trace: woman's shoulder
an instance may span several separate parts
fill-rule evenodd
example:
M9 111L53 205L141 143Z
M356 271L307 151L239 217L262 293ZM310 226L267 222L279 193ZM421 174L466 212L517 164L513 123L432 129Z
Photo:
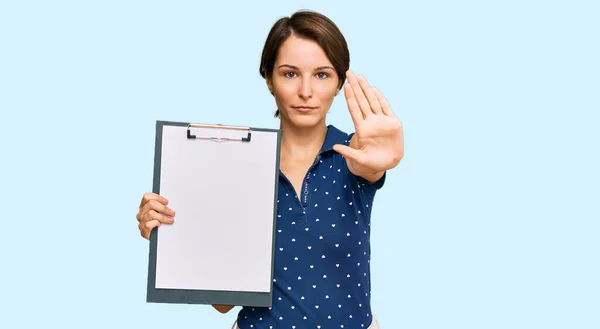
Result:
M327 131L323 147L323 151L333 150L333 145L338 144L343 144L348 145L351 139L354 134L354 132L349 133L341 129L334 125L330 124L327 127Z
M321 156L342 156L334 150L334 146L340 144L348 146L350 143L352 138L355 133L353 132L347 132L341 129L334 125L330 124L327 127L326 135L324 140L322 146L320 153Z

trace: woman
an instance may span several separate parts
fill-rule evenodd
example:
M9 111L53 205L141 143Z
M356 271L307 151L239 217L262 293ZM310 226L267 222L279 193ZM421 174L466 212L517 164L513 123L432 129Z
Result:
M377 328L377 322L371 312L370 303L369 239L370 217L375 192L383 186L386 171L398 165L403 156L403 127L382 94L361 76L356 76L349 69L349 54L345 39L335 24L323 15L310 11L299 11L290 17L282 18L274 24L265 43L260 66L260 74L264 77L278 109L275 115L280 118L281 139L280 168L273 304L271 308L242 308L233 327L242 329L255 328ZM167 199L148 192L143 198L137 218L141 235L148 239L152 229L162 224L173 224L175 212L166 206ZM326 115L335 97L342 88L355 128L355 134L348 134L326 123ZM235 306L213 305L220 312L225 313Z

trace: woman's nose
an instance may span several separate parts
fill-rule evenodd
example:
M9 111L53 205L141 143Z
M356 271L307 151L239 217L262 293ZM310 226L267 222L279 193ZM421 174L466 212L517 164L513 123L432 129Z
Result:
M301 83L300 89L299 92L299 96L303 98L308 98L312 97L312 87L310 79L303 79Z

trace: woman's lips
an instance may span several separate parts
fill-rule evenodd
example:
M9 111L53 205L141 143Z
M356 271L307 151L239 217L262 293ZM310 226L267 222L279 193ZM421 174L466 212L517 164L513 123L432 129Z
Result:
M317 108L315 107L300 106L298 107L294 106L293 108L298 111L301 112L309 112Z

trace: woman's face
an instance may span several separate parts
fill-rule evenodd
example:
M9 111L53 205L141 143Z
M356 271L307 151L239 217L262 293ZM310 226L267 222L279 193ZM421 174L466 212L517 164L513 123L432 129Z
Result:
M337 92L340 80L332 64L321 47L314 41L297 37L292 35L281 45L273 70L272 79L267 80L268 87L274 95L281 119L288 124L301 128L311 127L323 122Z

